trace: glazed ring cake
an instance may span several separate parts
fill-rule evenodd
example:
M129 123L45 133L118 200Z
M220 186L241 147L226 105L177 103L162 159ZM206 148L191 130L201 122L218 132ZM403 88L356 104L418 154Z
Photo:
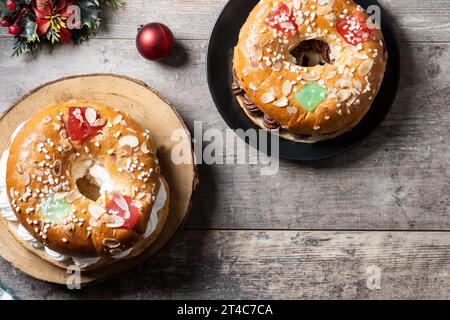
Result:
M360 122L369 109L382 83L388 58L381 29L368 16L362 8L350 0L261 0L256 6L241 29L233 60L234 69L233 90L243 110L253 122L267 130L276 131L284 138L291 140L312 143L333 138L351 130Z
M76 264L85 270L92 270L121 259L133 257L140 254L158 237L167 219L169 203L169 188L161 174L154 143L148 130L144 130L128 115L103 105L91 102L71 101L46 107L17 129L13 135L10 147L2 156L0 170L0 211L8 223L9 230L26 247L48 261L60 267Z

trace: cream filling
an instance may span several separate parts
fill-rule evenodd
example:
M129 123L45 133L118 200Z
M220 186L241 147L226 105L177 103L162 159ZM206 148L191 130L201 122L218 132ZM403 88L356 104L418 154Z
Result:
M102 165L91 159L86 159L82 160L76 161L72 164L71 173L73 180L77 180L87 176L94 181L92 181L99 189L99 193L102 195L109 191L113 191L118 189L106 168Z
M95 181L97 185L100 189L100 194L104 194L109 191L114 191L115 187L114 180L110 177L109 173L103 165L97 164L95 164L89 168L89 174Z
M164 206L166 202L168 194L164 184L162 180L160 178L160 184L161 186L154 203L152 209L152 214L151 214L144 234L144 238L148 238L155 231L158 224L158 218L157 214L154 214L154 212L159 212Z
M7 194L6 181L6 176L7 162L9 155L9 149L6 149L0 159L0 212L3 218L16 227L18 237L22 240L28 243L38 250L43 250L48 258L60 262L72 259L73 263L81 268L85 268L96 264L105 258L100 257L88 258L83 258L68 256L50 249L37 240L19 223L17 218L10 205ZM148 223L144 234L144 238L148 238L156 229L158 222L158 212L163 208L167 198L167 192L162 181L160 181L161 187L156 197ZM114 182L105 168L100 165L96 164L89 167L89 173L99 185L102 195L105 191L111 190L114 186ZM131 248L111 258L120 260L127 257L134 248ZM27 122L23 122L15 130L11 137L11 144L20 130Z

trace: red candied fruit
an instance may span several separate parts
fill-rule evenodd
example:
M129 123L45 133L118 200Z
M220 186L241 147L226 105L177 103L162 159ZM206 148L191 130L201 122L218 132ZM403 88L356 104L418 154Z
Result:
M295 35L298 31L298 25L294 16L293 10L290 9L287 5L283 3L279 3L269 14L266 20L266 24L273 28L286 34Z
M359 44L370 39L374 32L374 29L369 28L367 24L367 16L362 12L357 12L341 20L337 23L336 27L339 33L346 42L354 46Z
M86 118L86 111L88 108L69 107L68 128L68 134L72 141L81 142L81 143L88 138L97 134L102 128L105 124L105 121L101 121L100 116L97 112L95 120L90 122Z
M114 215L118 216L123 219L124 223L120 228L132 230L137 222L140 216L140 212L138 208L133 205L133 199L128 196L123 196L119 194L113 194L111 199L107 199L106 206L107 213L110 215Z

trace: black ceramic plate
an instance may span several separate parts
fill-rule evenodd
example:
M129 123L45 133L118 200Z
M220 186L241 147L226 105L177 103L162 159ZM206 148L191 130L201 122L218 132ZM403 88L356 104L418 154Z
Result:
M239 31L253 8L260 1L256 0L230 0L226 5L217 20L211 35L207 55L207 78L211 94L218 110L228 125L234 130L240 128L244 130L251 128L258 129L244 113L239 106L231 91L232 73L232 59L233 49L237 43ZM388 112L394 100L398 86L399 78L399 51L394 29L383 9L381 15L381 25L389 57L384 82L370 110L357 127L350 132L331 140L314 144L307 144L280 139L279 156L284 159L299 160L315 160L333 157L346 151L367 137L382 121ZM376 0L359 0L355 2L366 8L371 5L377 5L381 7Z

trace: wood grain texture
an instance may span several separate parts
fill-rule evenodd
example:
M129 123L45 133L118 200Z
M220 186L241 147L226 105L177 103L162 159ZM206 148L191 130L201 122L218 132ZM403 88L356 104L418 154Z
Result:
M449 262L450 238L448 233L394 232L313 232L279 231L191 231L185 230L163 251L133 271L107 283L93 285L79 290L71 291L59 286L47 284L29 278L6 264L0 264L0 271L2 281L6 285L16 289L21 299L97 299L214 299L218 298L231 299L311 299L328 298L337 299L424 298L450 298L450 277ZM367 285L374 268L380 268L380 290L370 290Z
M145 0L131 0L126 2L125 6L115 11L108 8L102 13L105 23L96 37L108 39L113 38L134 39L138 26L153 21L158 21L166 24L172 28L177 39L204 40L208 39L213 23L227 0L154 0L150 2ZM397 27L400 40L405 41L450 42L450 3L446 0L379 0L379 2Z
M143 128L151 130L161 167L161 173L170 187L168 193L171 200L167 221L157 239L139 256L128 261L124 260L115 263L106 270L101 268L93 272L84 273L81 282L86 283L109 277L118 273L124 272L156 253L170 240L183 225L190 210L192 202L192 198L198 183L196 170L189 137L186 132L187 128L175 110L155 92L140 82L121 76L101 74L64 78L44 85L27 94L11 109L0 119L0 154L9 147L10 136L17 126L26 121L42 107L75 99L96 102L127 113ZM55 283L65 284L68 276L65 270L51 264L32 253L18 242L8 230L7 221L0 217L0 255L22 271L39 279ZM174 130L180 130L184 133L183 140L187 151L186 163L177 165L171 159L171 150L179 143L171 139Z
M449 154L450 96L450 44L404 43L401 48L401 84L397 99L387 118L369 139L343 156L313 163L298 163L281 161L278 175L270 177L260 175L261 165L217 165L200 167L201 181L197 210L189 224L190 228L251 229L323 229L450 230ZM141 79L160 92L174 105L192 130L195 121L202 120L204 129L215 128L224 131L227 127L215 108L208 91L204 71L206 41L180 41L181 47L169 62L178 66L148 62L142 60L129 40L92 40L81 47L57 49L52 55L42 54L35 58L9 59L7 50L0 50L0 69L3 75L0 79L0 101L3 110L23 93L44 82L69 74L95 72L114 72ZM0 39L2 49L10 39Z

